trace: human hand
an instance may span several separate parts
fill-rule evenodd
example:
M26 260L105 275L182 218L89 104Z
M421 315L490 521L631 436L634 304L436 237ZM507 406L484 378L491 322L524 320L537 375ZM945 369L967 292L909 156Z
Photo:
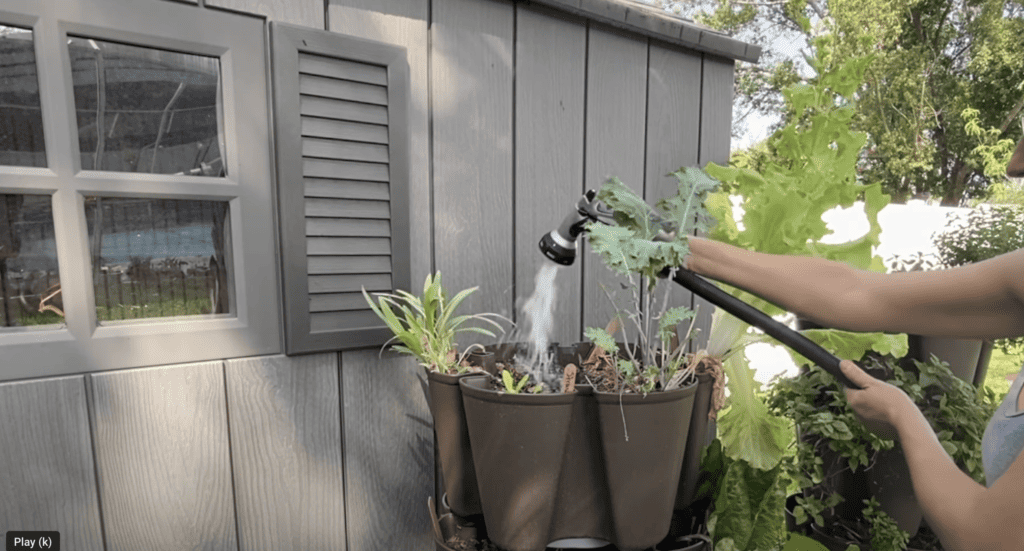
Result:
M872 432L881 438L893 440L897 438L896 419L906 407L917 408L909 396L900 388L871 376L850 360L842 360L840 364L840 369L846 377L861 389L845 388L845 394L849 404L860 421Z

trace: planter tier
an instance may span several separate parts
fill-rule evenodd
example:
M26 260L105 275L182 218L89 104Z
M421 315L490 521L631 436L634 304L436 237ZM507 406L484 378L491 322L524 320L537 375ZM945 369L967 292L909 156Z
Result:
M474 374L449 375L427 371L430 400L430 407L437 443L437 449L444 490L450 510L460 517L473 517L482 513L463 405L462 395L458 383L461 378Z
M608 541L623 551L640 551L656 545L667 535L676 498L697 386L646 395L597 393L590 386L580 385L574 394L512 395L489 390L486 376L459 379L486 530L490 540L508 551L543 551L549 542L572 538L592 538Z

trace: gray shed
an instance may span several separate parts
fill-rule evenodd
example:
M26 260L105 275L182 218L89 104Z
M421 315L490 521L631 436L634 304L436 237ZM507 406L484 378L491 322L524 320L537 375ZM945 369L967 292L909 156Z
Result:
M426 500L437 493L432 431L423 370L412 361L379 349L387 336L364 303L360 290L418 289L428 272L440 271L450 292L479 285L464 310L516 316L516 299L529 296L542 261L536 242L565 216L583 192L615 174L652 202L676 189L671 170L728 161L735 60L756 62L760 48L622 0L6 0L0 11L0 94L0 331L0 524L6 531L57 530L66 550L432 550ZM559 272L555 342L578 342L586 326L604 326L612 312L599 285L615 280L593 256ZM673 300L690 305L694 298L679 290Z

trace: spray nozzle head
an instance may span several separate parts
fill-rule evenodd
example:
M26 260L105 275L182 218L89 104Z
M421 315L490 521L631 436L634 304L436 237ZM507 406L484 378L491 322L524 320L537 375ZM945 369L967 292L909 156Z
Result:
M575 212L568 215L558 228L547 233L542 237L539 244L542 254L549 259L561 265L572 265L576 256L577 247L576 242L579 235L584 232L587 223L593 221L605 223L599 217L609 217L611 213L600 209L600 204L596 199L596 191L588 190L577 203Z

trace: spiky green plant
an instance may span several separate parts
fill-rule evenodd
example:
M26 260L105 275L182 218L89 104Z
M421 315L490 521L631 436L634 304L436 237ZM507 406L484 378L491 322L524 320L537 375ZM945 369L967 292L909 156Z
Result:
M468 326L469 322L478 321L487 323L503 333L503 327L493 318L506 319L496 313L486 313L467 315L455 315L456 310L467 297L479 288L473 287L460 291L450 301L441 282L441 272L427 276L421 297L399 289L394 293L374 293L378 300L376 304L364 287L362 292L371 309L384 322L394 335L384 346L397 341L401 344L393 344L394 350L416 357L423 366L442 373L455 374L465 373L469 369L461 365L465 356L479 344L467 347L460 356L457 351L456 337L459 333L472 332L494 338L496 333L484 327Z

